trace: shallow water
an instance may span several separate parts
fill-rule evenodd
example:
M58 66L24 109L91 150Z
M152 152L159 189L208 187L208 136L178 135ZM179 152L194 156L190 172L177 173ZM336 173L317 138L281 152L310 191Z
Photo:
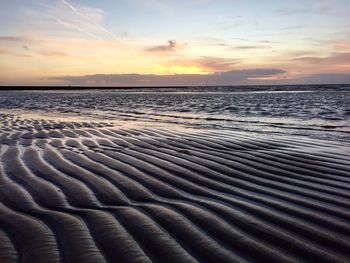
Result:
M315 138L328 139L338 141L350 141L350 88L325 86L319 87L305 86L280 88L276 87L270 87L263 90L256 88L198 88L115 90L46 91L1 91L0 96L0 109L30 110L32 112L45 112L68 115L77 118L87 118L102 119L106 121L116 121L120 120L165 123L172 123L199 128L220 129L261 133L271 133L293 135L305 135Z

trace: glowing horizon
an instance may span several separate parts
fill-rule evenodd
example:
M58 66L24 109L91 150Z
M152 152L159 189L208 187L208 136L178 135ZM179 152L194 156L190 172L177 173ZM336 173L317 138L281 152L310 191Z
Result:
M86 0L29 0L24 3L17 1L2 4L0 14L0 85L121 85L125 86L178 85L202 85L208 81L213 85L229 84L236 85L243 84L328 83L341 83L350 82L350 23L348 16L350 9L347 0L334 0L278 1L189 0L172 1L168 0L128 0L108 1Z

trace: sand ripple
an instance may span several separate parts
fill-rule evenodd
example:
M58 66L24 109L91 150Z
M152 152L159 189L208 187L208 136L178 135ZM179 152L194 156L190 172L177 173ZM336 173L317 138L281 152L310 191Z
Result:
M294 137L252 137L236 133L215 131L181 132L167 129L135 128L126 129L113 127L102 123L80 122L60 122L40 120L23 120L10 115L0 115L0 262L235 262L350 262L350 146L316 140L299 140Z

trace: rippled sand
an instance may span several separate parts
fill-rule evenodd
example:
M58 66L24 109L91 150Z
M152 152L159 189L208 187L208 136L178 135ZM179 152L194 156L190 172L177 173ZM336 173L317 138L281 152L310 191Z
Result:
M125 128L99 122L52 121L39 119L21 118L11 114L0 114L0 262L83 262L316 262L350 262L350 144L292 137L260 136L253 137L246 133L237 133L226 131L195 130L145 127Z

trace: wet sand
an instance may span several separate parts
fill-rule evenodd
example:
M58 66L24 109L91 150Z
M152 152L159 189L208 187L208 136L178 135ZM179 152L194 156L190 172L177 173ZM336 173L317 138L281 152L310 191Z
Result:
M127 128L99 122L69 122L22 118L9 114L0 114L0 263L25 262L196 262L350 262L350 144L288 136L252 136L248 133L236 133L227 131L174 129L145 127Z

